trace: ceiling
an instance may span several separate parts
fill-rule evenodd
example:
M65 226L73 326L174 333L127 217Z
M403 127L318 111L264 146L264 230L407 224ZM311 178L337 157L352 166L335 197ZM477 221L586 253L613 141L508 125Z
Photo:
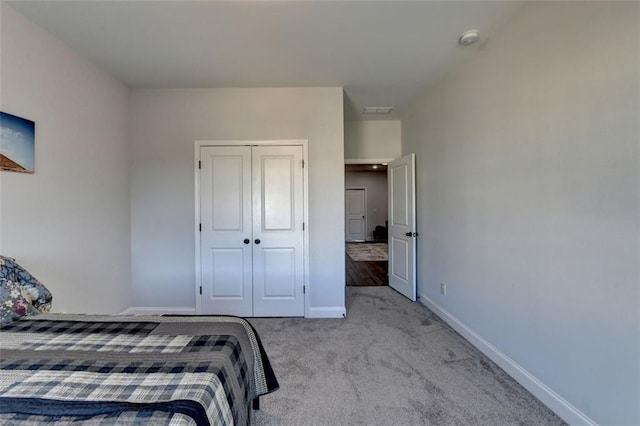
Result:
M469 56L481 53L481 48L516 12L523 3L518 1L247 1L36 1L22 0L7 2L16 10L131 87L306 87L343 86L345 93L345 114L347 120L397 118L403 106L425 87L441 78L446 71ZM466 48L456 45L461 32L472 28L480 30L482 43ZM390 115L374 116L360 114L364 106L391 106L395 109Z

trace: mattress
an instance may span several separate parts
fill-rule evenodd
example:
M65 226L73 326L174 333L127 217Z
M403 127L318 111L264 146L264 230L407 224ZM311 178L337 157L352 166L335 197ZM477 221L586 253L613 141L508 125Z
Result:
M252 400L278 389L278 383L257 333L246 320L234 317L181 317L54 315L49 314L22 319L0 326L0 423L40 424L44 422L62 424L82 422L89 424L218 425L246 425L250 423Z

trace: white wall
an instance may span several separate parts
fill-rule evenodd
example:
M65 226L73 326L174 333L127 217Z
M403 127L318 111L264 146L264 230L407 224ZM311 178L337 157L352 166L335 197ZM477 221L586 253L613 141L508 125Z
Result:
M128 89L4 4L0 4L2 13L1 68L1 110L36 122L35 175L0 171L0 253L15 258L46 285L54 295L53 310L59 312L115 313L130 305L129 192L129 156L127 136Z
M417 100L403 118L403 153L417 152L419 232L419 293L422 299L436 304L516 362L592 420L602 424L640 424L639 181L639 33L639 4L606 2L528 3L501 34L478 49L476 57ZM439 282L447 283L447 296L440 295Z
M131 110L133 158L131 199L133 304L137 307L195 307L194 206L194 140L248 140L309 139L309 166L310 305L314 315L341 315L344 310L344 177L342 88L274 88L267 89L137 89L132 91Z
M401 149L401 120L372 120L370 121L352 121L344 123L345 145L344 149L345 159L351 160L358 159L391 159L400 157Z
M367 239L373 239L372 233L376 226L380 225L385 226L385 222L388 217L388 201L387 174L383 172L363 171L349 171L345 173L345 184L346 188L366 188L367 206L366 218L367 230Z

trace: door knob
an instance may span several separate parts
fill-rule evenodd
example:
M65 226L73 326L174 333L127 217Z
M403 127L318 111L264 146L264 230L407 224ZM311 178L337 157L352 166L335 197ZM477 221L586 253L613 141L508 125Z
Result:
M255 244L260 244L261 240L260 242L260 239L255 239Z
M250 242L250 240L246 238L246 239L243 240L244 244L249 244Z
M405 236L410 237L412 236L412 233L411 232L407 232L406 234L405 232Z

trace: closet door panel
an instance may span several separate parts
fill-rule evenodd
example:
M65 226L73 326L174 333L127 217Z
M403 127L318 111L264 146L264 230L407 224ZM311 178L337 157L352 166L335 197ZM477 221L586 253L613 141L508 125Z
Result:
M303 191L302 146L255 146L252 152L253 178L253 224L254 246L253 258L254 306L254 316L304 316L304 296L303 292L304 278L303 251Z
M265 278L259 281L264 285L262 291L265 299L274 298L290 298L295 297L295 250L290 248L268 248L262 250L262 268Z
M261 180L262 184L261 193L262 210L261 215L263 219L262 231L273 231L292 230L294 227L293 218L294 220L295 195L293 191L295 182L292 181L294 177L294 158L288 157L282 158L262 157L261 162L262 177Z
M202 314L224 314L244 316L253 316L252 277L252 216L251 177L251 148L244 146L235 147L201 147L200 198L200 215L202 228L200 234L202 301Z

